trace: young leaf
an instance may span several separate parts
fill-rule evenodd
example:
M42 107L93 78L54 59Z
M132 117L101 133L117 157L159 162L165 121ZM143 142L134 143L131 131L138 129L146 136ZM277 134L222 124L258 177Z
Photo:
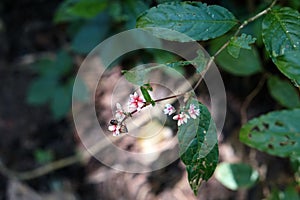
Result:
M240 133L240 140L249 146L257 149L264 152L281 157L286 157L295 158L300 156L300 125L299 121L300 115L300 109L296 109L290 110L275 111L251 120L242 127Z
M299 20L300 16L299 12L290 8L281 8L279 9L272 9L266 16L263 21L262 26L262 31L263 41L268 52L270 57L282 73L286 75L289 78L296 81L298 83L300 83L300 66L299 62L300 40L300 25Z
M276 100L283 106L289 108L293 108L300 107L300 98L297 91L295 87L292 86L290 82L282 80L275 76L271 76L268 80L268 86L271 96Z
M201 184L203 180L208 180L212 175L217 165L218 161L218 146L216 129L215 125L207 108L194 99L190 99L187 105L188 108L190 104L194 104L200 111L200 117L193 119L189 119L186 124L181 125L178 130L179 150L181 159L186 166L186 171L187 169L189 183L196 196Z
M155 103L153 99L151 97L148 91L148 90L151 91L152 89L152 87L148 84L144 84L144 85L140 87L140 89L144 98L147 103L151 103L153 107L155 104Z
M252 38L252 36L251 35L247 35L243 33L241 36L237 37L232 37L228 46L227 45L227 50L229 54L235 58L238 58L240 53L241 48L246 49L247 49L251 50L251 46L248 45L255 43L256 39L257 38Z
M229 163L222 163L217 166L215 174L216 179L226 187L232 190L236 190L240 188L248 188L254 185L257 181L259 177L259 173L250 166L246 164L242 163L237 163L233 164Z
M198 2L174 2L159 5L150 9L141 15L137 20L137 27L140 28L154 27L165 28L180 32L190 37L186 37L178 36L178 34L171 35L166 33L160 29L151 29L151 30L155 36L162 38L169 40L185 42L193 40L206 40L217 37L225 33L230 30L233 26L237 24L237 21L231 12L230 12L225 8L216 5L208 6L205 4Z
M220 67L221 67L226 71L232 74L239 76L246 76L254 74L259 72L262 70L261 63L258 53L257 49L253 46L251 50L246 49L242 49L240 50L240 54L238 59L233 58L227 51L223 51L216 57L216 61ZM212 52L214 52L219 49L221 45L225 43L229 38L228 36L223 36L212 41L210 47Z

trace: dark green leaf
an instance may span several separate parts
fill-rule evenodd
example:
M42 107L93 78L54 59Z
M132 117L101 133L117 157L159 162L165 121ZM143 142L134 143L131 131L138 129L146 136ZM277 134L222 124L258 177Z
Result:
M273 9L268 13L263 21L262 26L263 31L262 34L264 43L269 54L271 58L281 72L294 81L299 85L300 83L300 65L299 61L300 49L300 24L299 22L300 16L299 12L290 8L282 8L278 9Z
M243 33L241 36L237 37L232 37L228 46L227 45L227 50L229 54L233 56L234 58L238 58L240 53L241 48L245 49L249 49L250 50L251 48L250 44L253 44L256 40L256 38L252 38L252 36L251 35L247 35Z
M268 80L268 86L271 96L276 100L283 106L284 106L288 108L293 108L300 107L300 99L297 91L295 87L292 86L290 82L282 80L277 77L273 76L271 76Z
M220 67L221 67L226 71L235 75L242 76L247 76L260 72L262 68L261 65L260 58L257 51L255 47L254 47L250 50L246 49L242 49L240 50L240 54L238 59L233 58L227 51L223 51L216 57L216 61ZM229 38L228 36L224 36L224 37L219 38L212 41L210 47L212 52L214 52L220 48Z
M66 22L76 20L78 20L80 17L74 15L69 12L69 8L77 2L77 0L64 0L59 6L55 13L54 20L55 23Z
M283 191L281 191L277 189L272 189L270 196L266 199L269 200L300 200L300 198L298 192L296 188L296 186L289 186Z
M53 97L52 98L51 105L51 109L54 119L60 119L66 115L70 110L71 106L71 96L67 90L67 89L63 87L60 87L56 89Z
M276 59L275 63L279 70L286 76L292 80L297 87L300 87L300 59L299 61L300 55L300 50L296 50L298 51L290 51L281 56L278 56Z
M48 102L53 95L56 89L58 82L56 78L57 77L49 76L43 76L32 81L29 87L29 90L27 94L27 102L30 104L36 105L40 105Z
M148 10L138 18L137 23L137 28L145 28L149 27L151 32L158 37L170 40L185 42L193 40L206 40L217 37L225 33L230 30L233 26L237 24L237 21L231 12L224 8L216 5L208 6L199 2L185 2L179 3L175 2L171 3L161 4ZM170 35L170 32L165 32L161 29L152 29L153 27L164 28L172 30L177 31L186 35L190 37L184 37L175 33Z
M57 54L55 62L53 67L57 70L60 75L64 75L70 72L70 71L72 67L72 59L70 55L65 51L62 50L57 53Z
M300 125L299 121L300 117L300 109L296 109L292 110L275 111L251 120L243 126L240 132L240 140L244 143L252 147L264 152L274 155L282 157L286 157L295 158L300 156Z
M78 33L75 36L72 42L71 47L75 52L80 53L87 54L103 40L108 32L109 28L109 24L108 26L109 20L107 14L103 14L98 16L93 20L89 21L86 25L82 26Z
M229 163L222 163L217 166L215 174L217 180L220 182L226 187L232 190L236 190L240 188L248 188L254 185L257 181L259 177L259 175L257 171L253 169L252 168L252 167L246 164L241 163L237 164L237 163L233 164Z
M89 100L89 95L90 95L87 87L83 80L79 77L77 77L75 83L73 80L69 82L69 85L71 93L75 99L80 101L85 102Z
M218 159L218 146L216 128L214 123L207 108L194 99L190 99L187 105L188 108L190 104L193 104L200 109L200 117L193 119L189 119L187 123L180 126L178 130L179 150L181 159L186 166L186 169L188 173L188 177L189 183L195 194L196 195L201 184L203 180L208 180L212 175L217 165Z
M85 18L90 18L94 17L106 8L108 4L106 0L79 0L67 9L67 12L75 16L77 16Z

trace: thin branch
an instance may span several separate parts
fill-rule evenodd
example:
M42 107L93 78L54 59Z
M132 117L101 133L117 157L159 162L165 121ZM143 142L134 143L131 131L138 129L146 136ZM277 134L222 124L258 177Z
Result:
M247 110L251 102L256 96L259 93L263 86L267 78L267 74L264 74L261 78L258 84L257 85L253 90L246 98L242 104L240 112L241 118L241 124L243 124L247 122L248 121L247 114Z
M259 13L252 17L247 20L246 20L240 25L236 31L233 36L234 37L238 36L238 35L243 28L249 23L266 14L270 11L272 7L276 4L277 0L274 0L271 5ZM203 78L203 77L210 67L216 56L217 56L230 44L230 40L229 40L225 43L224 43L210 59L203 74L201 72L201 75L199 79L193 88L194 90L198 87L201 82Z

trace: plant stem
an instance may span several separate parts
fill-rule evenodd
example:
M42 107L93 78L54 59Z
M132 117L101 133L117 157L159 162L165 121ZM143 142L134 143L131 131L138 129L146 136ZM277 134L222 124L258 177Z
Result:
M252 22L258 18L268 13L275 4L276 4L277 0L274 0L268 7L254 16L246 20L240 25L236 31L233 36L234 37L238 36L240 32L248 23ZM202 80L204 75L208 70L213 62L216 56L217 56L230 44L230 40L229 40L221 46L213 56L211 56L204 71L203 72L205 73L201 73L201 76L193 88L194 91L197 87L198 87Z

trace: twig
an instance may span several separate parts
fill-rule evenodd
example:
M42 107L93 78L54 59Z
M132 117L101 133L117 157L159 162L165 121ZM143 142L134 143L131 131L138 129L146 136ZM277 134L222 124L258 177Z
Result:
M236 37L245 26L249 23L266 14L270 11L272 7L276 4L277 0L274 0L271 5L259 13L252 17L247 20L244 21L238 28L234 34L233 37ZM203 78L203 77L210 67L214 60L216 56L217 56L230 44L230 40L229 40L221 46L213 56L211 56L205 69L201 75L199 79L193 88L194 90L198 87L201 82Z
M266 80L267 76L267 74L264 74L261 78L259 82L255 88L252 91L246 98L242 104L240 112L241 118L241 124L243 124L247 122L248 121L247 114L247 109L252 100L253 100L260 91L262 88Z

